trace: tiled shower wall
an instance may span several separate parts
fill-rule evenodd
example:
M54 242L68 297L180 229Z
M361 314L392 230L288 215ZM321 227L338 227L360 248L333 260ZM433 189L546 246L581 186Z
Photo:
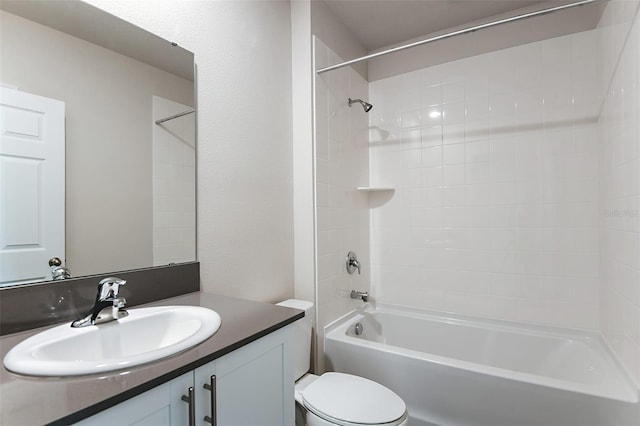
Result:
M596 56L597 32L590 31L499 51L444 64L370 83L369 96L375 108L370 114L370 170L372 184L397 188L391 200L371 212L371 292L378 301L515 321L592 329L598 328L598 114L600 105Z
M195 248L196 244L196 221L195 164L196 160L195 149L195 114L190 114L153 126L152 168L153 180L153 266L192 261L196 260ZM191 107L157 96L153 96L153 114L154 120L191 110Z
M601 281L600 300L600 319L602 332L626 367L640 385L640 171L639 164L640 142L640 21L638 17L638 1L610 2L599 25L603 91L606 95L600 118L600 239L601 243L600 256Z
M367 195L356 191L357 187L367 185L369 179L368 118L360 105L356 104L350 108L347 101L349 97L366 99L368 84L359 74L350 67L317 76L315 89L316 99L316 194L317 216L317 297L318 321L316 329L318 334L318 353L322 354L323 327L363 303L349 298L351 289L369 291L369 212ZM316 37L315 48L316 68L334 64L343 60ZM354 250L362 264L361 274L349 275L346 271L345 261L347 253ZM324 371L323 359L319 356L317 370Z

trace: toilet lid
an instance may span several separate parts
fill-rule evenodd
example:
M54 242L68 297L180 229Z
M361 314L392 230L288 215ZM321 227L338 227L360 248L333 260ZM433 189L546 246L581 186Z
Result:
M402 417L407 410L404 401L391 390L375 382L361 377L340 373L325 373L302 391L303 402L306 408L317 415L326 419L353 424L371 425L394 422Z

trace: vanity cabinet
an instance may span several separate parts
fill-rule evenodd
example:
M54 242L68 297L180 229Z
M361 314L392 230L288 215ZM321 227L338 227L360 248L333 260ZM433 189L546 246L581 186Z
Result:
M193 382L193 372L189 372L170 381L128 400L81 421L75 425L111 426L115 425L130 426L154 426L187 425L188 408L186 403L181 400L182 395Z
M190 404L187 400L189 387L193 387L195 422L197 426L211 425L204 417L215 417L218 426L237 425L294 425L294 380L292 350L292 326L289 325L223 356L128 400L81 421L76 425L129 425L141 426L188 425ZM216 406L212 408L211 386L213 380Z

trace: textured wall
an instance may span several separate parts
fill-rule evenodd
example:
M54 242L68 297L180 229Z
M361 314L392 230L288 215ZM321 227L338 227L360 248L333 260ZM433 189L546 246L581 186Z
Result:
M276 301L293 296L293 235L291 81L290 7L287 1L147 1L91 0L90 3L172 41L195 53L197 67L198 147L198 259L201 263L202 289L209 291L261 301Z

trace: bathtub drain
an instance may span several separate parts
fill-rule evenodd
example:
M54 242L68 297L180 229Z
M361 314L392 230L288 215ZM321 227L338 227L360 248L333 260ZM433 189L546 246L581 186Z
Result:
M354 332L356 336L358 336L362 334L363 330L363 325L359 322L355 324L354 328Z

